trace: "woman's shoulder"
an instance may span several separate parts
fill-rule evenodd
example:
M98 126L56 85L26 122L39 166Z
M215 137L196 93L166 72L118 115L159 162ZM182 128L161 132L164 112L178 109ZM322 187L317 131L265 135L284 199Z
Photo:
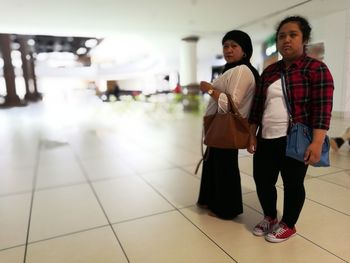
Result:
M322 61L318 59L308 56L305 56L305 60L308 66L309 66L313 68L328 68L326 64Z
M281 62L282 63L279 59L279 61L273 63L267 66L266 67L263 71L263 72L267 71L267 72L271 71L280 70L281 66Z
M223 74L227 73L227 75L236 74L249 74L253 76L253 74L251 70L247 65L243 64L239 65L235 67L230 69Z

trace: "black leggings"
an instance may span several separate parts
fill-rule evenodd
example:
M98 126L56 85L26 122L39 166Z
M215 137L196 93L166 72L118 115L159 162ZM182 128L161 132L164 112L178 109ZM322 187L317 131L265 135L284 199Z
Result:
M253 159L253 174L256 185L258 197L265 216L276 218L277 214L276 204L277 200L277 191L275 185L277 181L280 172L283 182L284 193L283 216L281 220L290 228L294 227L297 221L303 206L305 199L304 179L307 171L308 166L301 162L285 156L286 142L286 137L282 137L275 139L258 139L257 149Z

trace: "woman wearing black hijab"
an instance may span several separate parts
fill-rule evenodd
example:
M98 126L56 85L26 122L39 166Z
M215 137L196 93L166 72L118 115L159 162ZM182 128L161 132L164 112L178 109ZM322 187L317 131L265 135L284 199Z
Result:
M249 113L256 85L259 79L259 75L256 69L251 65L250 60L253 50L251 40L248 34L239 30L234 30L225 34L222 40L223 52L226 62L223 72L212 84L204 81L200 82L200 89L211 96L205 115L212 115L218 112L224 113L228 111L228 99L226 94L232 97L233 102L243 117L247 117ZM202 171L202 176L199 196L197 204L199 207L209 209L211 215L224 219L232 219L243 212L241 184L240 173L238 165L238 149L222 149L211 147L206 150Z

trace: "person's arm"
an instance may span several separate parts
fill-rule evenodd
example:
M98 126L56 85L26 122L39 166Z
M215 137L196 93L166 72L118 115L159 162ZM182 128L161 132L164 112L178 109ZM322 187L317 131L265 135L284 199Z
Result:
M254 85L255 81L254 76L249 68L245 66L240 66L233 73L231 77L228 82L228 92L231 96L234 103L237 108L239 109L244 105L247 103L250 103L252 98L254 94Z
M215 82L214 85L222 85L221 90L225 90L225 93L219 94L218 103L218 111L222 113L227 112L229 109L228 99L226 94L231 96L233 102L236 107L243 116L248 115L248 112L242 112L244 105L250 104L253 96L254 90L254 77L250 69L244 65L240 65L226 72L222 77L219 82Z
M310 100L311 104L310 110L310 118L313 122L309 125L314 129L319 129L328 130L330 125L331 114L333 105L333 99L334 85L333 78L328 68L324 63L317 64L321 62L317 62L315 66L310 71L310 96L311 96Z
M203 92L208 93L217 103L219 98L221 92L215 88L214 87L212 84L205 81L201 81L200 84L200 90Z
M304 156L305 164L314 164L318 162L321 158L322 146L328 129L330 124L331 113L332 109L334 85L333 78L327 66L323 62L315 68L315 69L311 71L311 83L312 87L311 92L311 115L313 122L311 125L313 128L313 138L312 142L307 149Z
M225 113L229 111L230 110L229 106L228 99L225 93L223 92L218 88L214 87L214 85L210 83L203 81L200 82L200 87L201 91L202 91L209 94L213 100L217 103L217 112L220 113ZM218 85L218 81L214 84ZM223 82L222 80L221 83Z

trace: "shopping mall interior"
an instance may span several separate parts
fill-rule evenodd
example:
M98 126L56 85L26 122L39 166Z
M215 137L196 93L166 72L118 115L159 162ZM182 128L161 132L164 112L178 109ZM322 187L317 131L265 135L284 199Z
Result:
M285 242L274 244L252 234L252 228L263 216L253 177L253 156L245 150L239 150L239 156L244 212L232 220L221 220L196 206L201 178L201 168L195 173L196 166L202 157L202 118L210 96L198 91L199 80L211 81L223 64L221 38L229 29L242 29L251 35L254 47L252 62L260 71L269 63L280 58L271 40L277 23L286 16L298 14L307 17L313 26L311 46L319 49L317 55L329 66L335 81L334 102L331 123L328 133L330 137L341 136L350 124L350 4L349 0L267 1L220 1L183 0L170 3L159 0L150 0L139 3L132 1L64 1L46 3L14 1L5 4L0 21L0 65L4 70L0 74L0 200L0 263L125 263L195 263L253 262L324 263L350 262L350 143L346 142L338 151L330 150L330 167L309 167L305 180L306 198L302 212L296 226L298 234ZM279 218L283 210L283 183L280 177L277 182ZM6 62L10 57L12 66L12 78L7 79ZM20 49L25 42L26 50ZM186 74L194 69L195 74ZM29 61L26 68L23 61Z

